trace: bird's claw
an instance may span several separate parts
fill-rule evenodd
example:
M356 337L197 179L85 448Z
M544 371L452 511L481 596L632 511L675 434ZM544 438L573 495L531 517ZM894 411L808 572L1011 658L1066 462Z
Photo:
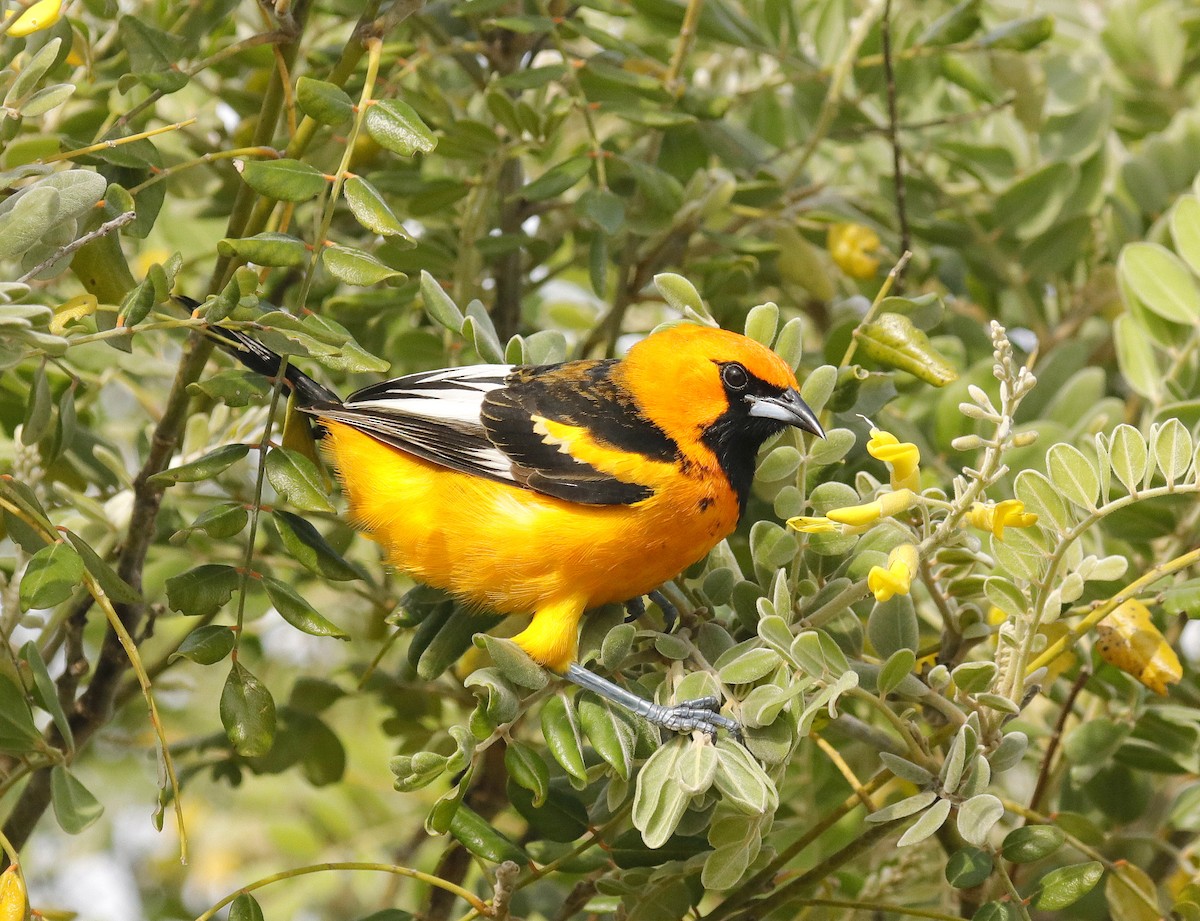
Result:
M678 621L678 609L658 590L649 592L647 597L660 607L664 618L664 632L672 633ZM643 617L647 611L642 595L628 600L624 603L627 613L624 623L632 623Z
M653 712L647 716L650 721L676 732L686 733L698 730L705 732L715 739L719 729L724 729L740 742L743 738L741 726L737 721L720 713L720 701L715 697L705 697L681 702L673 705L656 705Z
M662 592L658 590L654 590L649 593L649 598L658 605L664 616L664 627L666 633L672 633L678 621L679 617L677 608L668 600Z
M628 600L624 604L627 614L623 622L627 624L635 622L645 615L646 611L644 600L640 595L636 597Z

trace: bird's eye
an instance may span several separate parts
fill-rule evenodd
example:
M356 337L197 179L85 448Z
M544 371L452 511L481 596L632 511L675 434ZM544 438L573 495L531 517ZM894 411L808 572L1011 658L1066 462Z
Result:
M744 367L737 363L731 363L723 366L721 374L724 385L732 390L743 390L748 384L748 374Z

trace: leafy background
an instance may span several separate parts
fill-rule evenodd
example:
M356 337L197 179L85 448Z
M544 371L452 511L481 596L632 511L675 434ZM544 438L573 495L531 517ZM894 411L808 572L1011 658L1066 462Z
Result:
M1200 744L1194 617L1200 320L1200 14L1185 0L1089 3L659 0L271 3L55 1L5 21L0 223L0 427L4 657L0 663L0 808L34 908L100 918L206 918L232 901L234 917L459 918L476 907L535 918L842 917L851 909L935 917L1199 918ZM335 490L269 385L229 366L168 295L195 296L207 321L243 324L343 393L388 374L479 360L541 361L611 353L680 313L748 332L794 361L831 438L767 445L749 512L737 534L668 589L684 616L671 635L607 609L588 619L581 648L594 667L664 699L721 690L748 729L748 743L665 738L544 676L501 639L470 645L483 623L395 574L337 518ZM895 495L888 468L865 450L872 424L920 450L919 501L854 533L789 531L781 522ZM901 544L920 550L909 593L878 602L868 577ZM970 502L1018 499L1039 522L998 535L969 525ZM906 249L913 257L881 304L885 275Z

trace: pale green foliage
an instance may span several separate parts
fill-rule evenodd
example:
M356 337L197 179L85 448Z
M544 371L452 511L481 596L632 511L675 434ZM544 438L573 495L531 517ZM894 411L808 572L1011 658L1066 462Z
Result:
M95 852L154 800L149 723L129 649L144 663L188 822L193 862L179 872L168 833L133 868L149 919L201 914L215 898L301 865L398 860L529 918L737 921L920 911L1009 921L1027 912L1119 921L1200 914L1195 852L1178 844L1200 832L1200 697L1192 662L1166 701L1090 654L1091 628L1125 593L1140 597L1171 641L1200 605L1194 562L1200 446L1200 34L1186 0L1024 5L976 0L889 5L902 197L895 183L881 26L886 4L756 0L540 0L121 3L75 0L49 29L0 40L0 262L1 631L11 653L0 674L0 790L38 909L92 907L55 888L61 856ZM341 394L386 375L481 361L539 364L612 355L663 323L715 323L773 347L794 370L828 437L785 435L766 445L740 529L664 590L682 617L671 633L657 607L633 624L614 606L585 618L580 655L586 665L660 704L712 696L745 728L745 741L671 736L546 674L507 639L471 639L500 621L395 575L338 514L344 500L270 383L207 351L173 293L195 297L207 322L238 325ZM390 889L318 871L229 898L230 917L447 918L466 910L405 879ZM864 449L874 426L921 451L911 507L865 526L802 533L783 523L893 496L890 470ZM906 546L917 550L907 592L876 602L870 574ZM851 276L829 252L836 224L882 243ZM1017 499L1034 525L971 527L975 505ZM899 285L866 311L906 245L914 254ZM164 775L156 821L169 824L176 791Z

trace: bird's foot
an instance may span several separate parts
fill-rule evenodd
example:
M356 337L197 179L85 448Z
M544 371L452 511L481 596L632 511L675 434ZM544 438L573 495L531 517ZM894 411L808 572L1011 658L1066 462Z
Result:
M678 610L658 589L647 594L651 601L658 605L663 614L664 620L664 632L672 633L678 622ZM643 598L639 596L624 602L627 613L624 623L632 623L645 616L646 608Z
M741 727L735 720L720 713L720 701L715 697L707 697L685 701L674 705L655 704L574 663L570 663L563 676L573 683L631 711L653 724L677 732L703 731L715 738L719 730L724 729L740 742L743 738Z
M627 613L624 623L633 623L645 616L646 610L644 601L641 595L623 602Z
M665 632L670 633L674 632L675 627L678 623L679 617L678 609L670 602L660 590L654 590L649 593L649 598L660 607L664 617L664 622Z
M740 742L743 738L741 726L737 721L720 713L720 701L713 696L684 701L673 705L654 705L646 715L648 721L673 731L685 733L700 730L715 738L719 729L724 729Z

